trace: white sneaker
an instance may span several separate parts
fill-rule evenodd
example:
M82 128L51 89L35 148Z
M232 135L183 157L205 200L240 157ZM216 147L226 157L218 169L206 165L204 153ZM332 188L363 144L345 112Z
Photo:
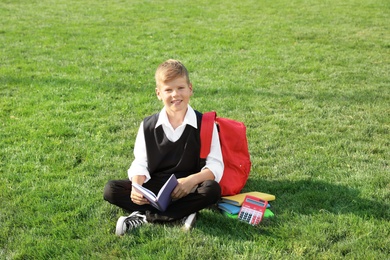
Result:
M145 223L147 223L146 216L137 211L134 212L133 212L128 216L123 216L118 219L116 226L116 235L120 236L125 234L127 230L129 230L140 226Z
M188 216L184 219L184 224L182 228L183 230L187 231L191 229L194 225L196 221L197 212L193 213Z

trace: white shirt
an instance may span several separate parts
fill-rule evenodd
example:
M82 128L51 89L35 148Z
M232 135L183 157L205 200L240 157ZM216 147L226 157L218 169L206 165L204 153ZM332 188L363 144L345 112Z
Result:
M143 125L143 121L142 121L139 128L136 139L134 149L134 154L135 158L128 170L128 176L131 181L134 175L142 175L146 176L146 183L151 177L146 166L148 166ZM182 124L174 130L170 123L164 106L161 111L155 127L162 125L163 130L166 136L170 141L175 142L181 137L187 124L197 129L197 118L195 112L189 104L188 108ZM215 181L219 182L222 178L224 167L219 137L215 123L214 126L211 145L209 154L206 159L206 163L202 170L206 168L210 170L215 175Z

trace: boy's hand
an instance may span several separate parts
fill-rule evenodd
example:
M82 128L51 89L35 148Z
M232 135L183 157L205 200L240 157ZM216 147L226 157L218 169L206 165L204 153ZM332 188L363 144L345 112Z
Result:
M135 189L132 189L132 191L130 195L130 200L131 198L132 202L138 205L142 205L149 204L149 201L145 198L144 198L142 194L137 192Z
M134 189L133 188L130 194L130 198L132 202L139 205L150 204L148 200L145 198L144 198L142 194L138 192ZM146 178L144 175L136 175L132 177L132 182L137 183L141 186L144 182Z
M205 181L206 180L214 180L215 178L213 174L208 168L204 169L200 172L195 174L190 175L187 177L178 179L178 184L170 196L174 199L179 199L186 196L190 193L195 189L197 185Z
M193 183L191 176L189 176L185 178L179 178L178 180L178 184L173 191L171 195L172 198L175 199L179 199L186 196L190 193L191 193L192 189L195 187L196 183Z

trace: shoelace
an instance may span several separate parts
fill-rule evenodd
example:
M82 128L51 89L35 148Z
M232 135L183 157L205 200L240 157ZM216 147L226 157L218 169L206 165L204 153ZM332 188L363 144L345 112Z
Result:
M129 229L137 227L145 223L144 222L144 221L136 217L131 217L127 219L126 218L125 222L127 225Z

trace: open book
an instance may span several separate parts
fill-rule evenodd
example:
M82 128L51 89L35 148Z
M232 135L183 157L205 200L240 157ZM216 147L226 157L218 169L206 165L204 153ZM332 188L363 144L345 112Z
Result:
M171 175L171 176L156 195L151 191L143 186L136 183L132 183L132 187L137 191L143 195L150 203L150 204L156 208L161 211L165 211L169 205L171 201L171 194L174 189L178 183L178 182L174 174Z

